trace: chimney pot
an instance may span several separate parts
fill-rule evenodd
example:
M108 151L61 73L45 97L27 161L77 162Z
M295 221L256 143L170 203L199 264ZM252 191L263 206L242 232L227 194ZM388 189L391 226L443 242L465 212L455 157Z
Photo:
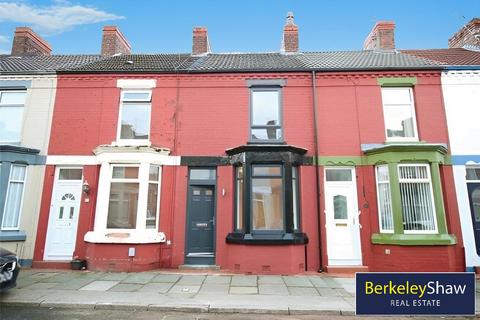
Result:
M395 50L395 41L394 37L395 23L392 21L378 21L375 25L367 37L364 42L363 49L366 50L372 50L391 51Z
M292 12L288 12L287 15L283 33L282 46L282 52L287 53L297 53L299 48L298 30L298 26L294 22L294 17Z
M211 53L208 37L208 32L206 27L194 27L193 32L192 53L192 55L204 55L210 53Z
M474 18L465 25L458 31L448 40L448 44L450 48L467 48L471 47L473 48L480 49L480 18Z
M12 46L11 55L17 56L34 55L51 55L52 50L50 44L43 39L30 28L28 27L17 27L15 31Z
M131 54L131 47L128 41L120 30L117 26L104 26L103 31L102 39L101 56L112 56L118 54Z

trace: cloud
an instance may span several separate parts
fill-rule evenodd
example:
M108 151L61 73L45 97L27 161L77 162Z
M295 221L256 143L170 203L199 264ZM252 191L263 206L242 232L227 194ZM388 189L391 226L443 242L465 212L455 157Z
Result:
M113 20L124 19L124 17L97 9L93 7L80 5L73 5L69 2L64 0L56 0L53 5L40 7L23 3L13 2L0 2L0 22L4 21L20 23L23 25L31 26L34 30L44 34L57 34L81 25L89 24Z

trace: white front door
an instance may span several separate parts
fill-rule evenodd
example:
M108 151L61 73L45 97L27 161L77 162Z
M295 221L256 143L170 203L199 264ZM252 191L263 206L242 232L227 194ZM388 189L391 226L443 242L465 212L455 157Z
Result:
M325 168L325 205L327 240L327 245L328 265L334 266L343 265L349 266L354 265L362 265L360 238L359 227L360 229L355 173L355 168Z
M71 260L75 247L79 212L83 178L82 172L82 168L67 168L57 167L55 174L55 180L52 194L51 207L49 217L49 221L45 247L44 260Z

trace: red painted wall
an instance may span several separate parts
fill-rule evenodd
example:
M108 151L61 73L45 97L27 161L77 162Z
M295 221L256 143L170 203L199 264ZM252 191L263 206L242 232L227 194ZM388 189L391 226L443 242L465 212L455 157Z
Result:
M116 139L120 91L115 85L118 78L156 79L157 85L152 94L151 139L154 145L172 149L172 155L191 156L224 156L226 149L244 144L248 141L249 127L249 90L246 84L246 79L286 79L287 83L283 90L283 124L284 136L287 143L308 149L307 155L314 156L311 74L307 73L257 74L117 75L59 75L49 151L49 155L91 155L94 148L101 144L109 144ZM417 77L418 83L414 89L417 122L420 140L432 143L448 143L447 128L441 95L440 72L339 72L318 73L316 84L320 156L362 156L361 144L385 143L385 132L380 88L377 82L377 77ZM229 166L217 168L216 250L217 264L232 269L239 263L241 272L295 272L303 262L309 271L320 269L319 244L322 248L322 267L326 266L327 260L323 194L323 166L320 170L320 191L321 233L319 242L314 166L302 166L300 171L302 228L311 240L306 247L306 260L304 246L285 246L279 249L268 246L246 246L226 244L225 237L233 228L233 169ZM401 270L407 254L412 251L410 262L419 257L418 268L423 268L421 261L445 256L444 262L436 265L455 271L461 264L461 236L451 168L447 166L442 168L444 197L449 231L457 235L460 244L453 246L427 247L395 247L389 257L385 257L383 246L371 245L371 234L378 231L378 221L374 170L372 166L356 167L359 208L363 211L360 217L363 262L373 270L387 270L397 264ZM188 168L164 166L162 176L160 227L170 242L162 246L160 262L161 267L176 267L184 263ZM53 178L49 176L54 168L47 167L35 259L41 259L44 242ZM77 238L76 255L86 255L82 234L91 229L94 217L94 202L82 203L82 223ZM96 185L98 170L86 166L85 171L91 186ZM267 256L263 261L254 262L251 257ZM284 256L292 256L291 263L285 265ZM244 257L243 264L237 258ZM275 267L283 264L282 270Z

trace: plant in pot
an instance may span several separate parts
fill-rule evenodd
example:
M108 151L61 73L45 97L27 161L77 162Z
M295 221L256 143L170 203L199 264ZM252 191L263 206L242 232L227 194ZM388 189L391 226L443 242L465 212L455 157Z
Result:
M71 269L74 270L85 270L86 268L86 260L82 259L78 259L80 258L78 256L74 256L72 260L70 261Z

